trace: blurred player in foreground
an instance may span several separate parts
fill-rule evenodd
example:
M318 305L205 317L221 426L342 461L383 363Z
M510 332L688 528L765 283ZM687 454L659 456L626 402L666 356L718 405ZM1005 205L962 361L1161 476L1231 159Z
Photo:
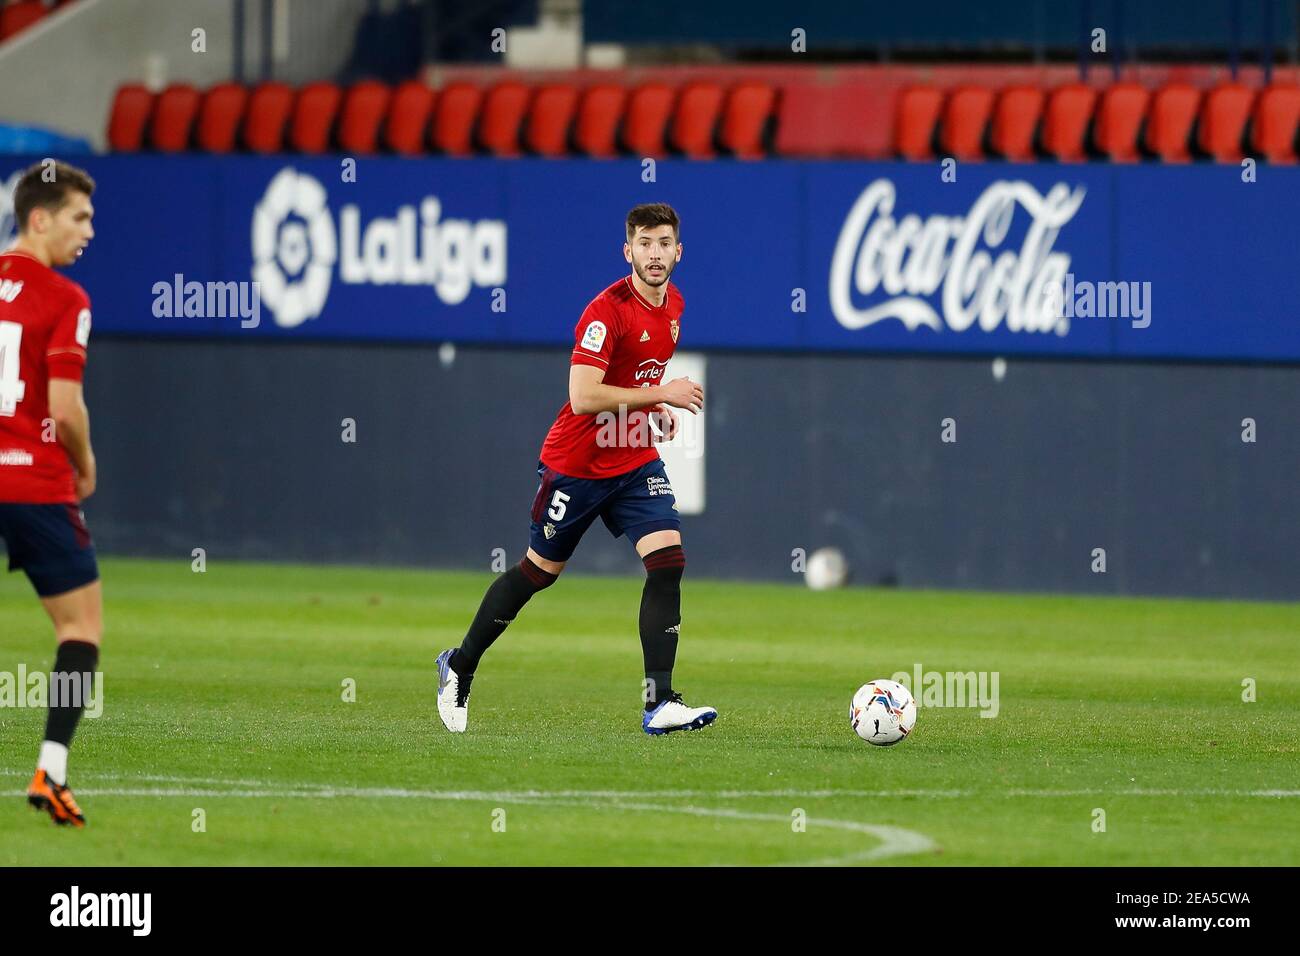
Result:
M679 337L683 298L669 278L682 255L679 217L667 204L647 204L634 207L627 216L624 255L633 270L591 300L576 327L569 379L569 400L560 410L542 446L537 470L541 480L531 511L530 545L523 559L491 584L461 646L438 656L438 712L448 731L465 732L470 686L482 656L534 594L555 582L589 526L599 516L613 536L631 540L647 571L638 621L645 668L643 731L655 735L707 726L718 717L714 707L688 707L671 685L680 625L680 584L685 564L675 497L654 441L673 439L679 423L669 406L699 412L703 404L703 387L684 377L660 384ZM655 435L650 419L664 426Z
M102 629L102 594L94 548L79 505L96 490L96 469L82 384L91 324L90 302L83 289L51 268L75 263L93 236L93 181L83 170L48 160L24 172L13 194L19 238L0 258L0 532L9 553L10 571L24 569L52 622L58 646L47 696L48 710L45 737L28 795L29 804L48 813L56 824L83 827L86 821L67 785L67 753L94 681Z

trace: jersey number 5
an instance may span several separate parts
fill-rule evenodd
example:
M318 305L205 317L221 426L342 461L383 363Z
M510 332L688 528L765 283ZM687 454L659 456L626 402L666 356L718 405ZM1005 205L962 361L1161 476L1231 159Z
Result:
M550 518L557 522L562 521L566 511L567 501L572 497L558 490L554 492L551 506L547 513Z
M20 323L0 321L0 417L12 417L16 415L17 404L23 400L25 393L25 383L19 376L19 365L20 349L23 327Z

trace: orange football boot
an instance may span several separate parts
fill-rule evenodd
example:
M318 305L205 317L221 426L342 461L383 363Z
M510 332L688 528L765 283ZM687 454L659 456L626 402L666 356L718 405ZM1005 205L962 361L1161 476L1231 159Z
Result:
M59 825L71 825L77 828L84 827L86 821L70 789L66 786L61 786L48 779L47 771L38 769L29 787L27 797L29 804L38 809L47 811L54 822Z

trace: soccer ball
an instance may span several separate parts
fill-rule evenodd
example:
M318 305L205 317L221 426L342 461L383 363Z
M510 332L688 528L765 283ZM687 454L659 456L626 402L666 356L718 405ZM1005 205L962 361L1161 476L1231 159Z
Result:
M850 706L850 723L855 732L868 743L879 746L891 746L906 738L913 728L916 720L917 709L915 700L906 687L895 681L881 679L864 684L855 694Z
M820 591L839 588L845 584L849 571L847 561L842 551L833 547L823 547L815 551L809 556L805 572L805 582L811 589Z

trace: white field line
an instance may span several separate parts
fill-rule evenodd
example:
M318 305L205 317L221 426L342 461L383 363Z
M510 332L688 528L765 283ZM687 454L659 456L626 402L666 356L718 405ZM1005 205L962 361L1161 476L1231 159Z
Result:
M1300 789L1148 788L1116 788L1048 789L1014 788L1003 790L939 789L872 789L666 790L436 790L399 788L364 788L303 781L283 781L142 774L92 773L81 779L186 785L168 788L115 788L77 787L78 794L125 796L204 796L308 798L399 798L474 801L580 800L713 799L798 798L802 799L849 798L906 798L953 799L981 797L1058 798L1093 796L1300 798ZM30 771L0 769L0 777L29 777ZM210 789L195 790L194 785L206 786Z

